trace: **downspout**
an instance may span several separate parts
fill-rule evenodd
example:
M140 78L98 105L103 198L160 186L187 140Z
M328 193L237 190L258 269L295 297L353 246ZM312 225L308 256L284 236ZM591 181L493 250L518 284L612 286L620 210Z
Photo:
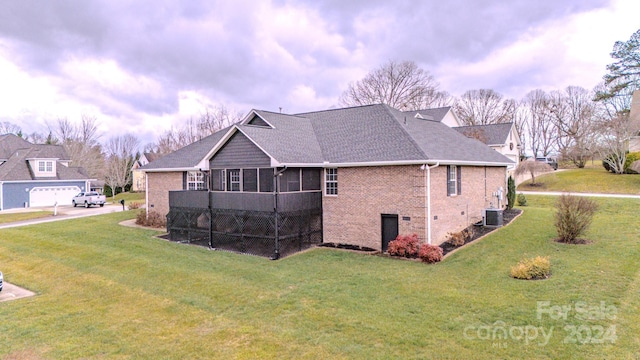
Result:
M431 222L431 188L430 171L435 168L439 166L439 162L435 162L437 163L432 166L430 166L426 163L420 167L422 168L420 169L425 170L425 229L427 233L427 243L432 245Z
M286 164L282 169L277 171L274 175L274 184L275 188L274 195L274 202L275 224L275 250L274 255L270 260L275 260L279 259L279 224L278 217L279 219L278 199L280 183L279 179L282 174L286 171L287 167Z
M146 207L145 205L146 215L146 220L148 220L149 210L149 193L148 180L148 176L146 172L143 172L145 179L145 201Z

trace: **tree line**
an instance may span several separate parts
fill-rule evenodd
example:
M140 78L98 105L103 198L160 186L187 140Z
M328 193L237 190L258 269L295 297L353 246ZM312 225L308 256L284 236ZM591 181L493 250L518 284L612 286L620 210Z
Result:
M353 106L384 103L403 111L446 106L452 106L462 123L467 126L506 123L514 123L519 134L521 145L521 156L545 156L553 155L572 162L579 168L584 167L587 159L599 157L616 173L623 173L629 137L639 135L640 121L632 121L629 117L633 91L640 88L640 29L626 42L619 41L615 43L611 55L615 62L607 66L608 73L603 77L604 81L591 90L576 86L569 86L564 89L547 92L540 89L531 90L521 100L510 99L491 89L481 89L469 90L457 97L439 89L439 84L429 72L420 68L412 61L390 61L366 75L363 79L349 84L347 89L340 98L341 105Z

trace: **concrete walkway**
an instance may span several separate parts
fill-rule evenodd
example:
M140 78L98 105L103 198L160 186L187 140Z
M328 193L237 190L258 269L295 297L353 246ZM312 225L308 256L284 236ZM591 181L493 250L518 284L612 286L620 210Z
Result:
M591 197L600 197L617 198L621 198L640 199L640 195L620 194L593 193L588 193L566 192L547 192L539 191L541 192L535 191L517 191L518 195L521 193L527 195L544 195L559 196L564 194L569 195Z

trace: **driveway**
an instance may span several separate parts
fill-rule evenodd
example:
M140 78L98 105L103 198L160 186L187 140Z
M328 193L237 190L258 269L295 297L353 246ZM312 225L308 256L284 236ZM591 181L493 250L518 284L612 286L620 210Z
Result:
M120 204L107 204L103 207L93 207L89 208L79 207L74 208L72 205L58 206L56 210L52 207L40 208L14 209L0 212L0 214L22 212L30 212L39 210L50 211L56 211L56 215L52 216L9 223L0 224L0 229L24 226L49 222L72 219L98 215L115 212L122 211L124 210Z

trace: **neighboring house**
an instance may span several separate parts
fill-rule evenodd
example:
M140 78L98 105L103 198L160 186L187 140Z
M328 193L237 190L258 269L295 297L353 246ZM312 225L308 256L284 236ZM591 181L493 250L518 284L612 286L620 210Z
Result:
M478 139L493 149L506 156L514 162L513 169L519 163L520 157L520 149L521 145L519 136L514 123L466 126L462 126L462 123L450 106L438 108L414 111L407 111L403 113L419 118L439 121L448 126L455 129L468 137Z
M486 145L504 155L515 163L513 169L519 163L520 157L520 139L514 123L503 123L499 124L494 124L456 127L454 129L468 137L482 141Z
M462 123L457 116L451 107L439 107L441 108L436 108L420 110L416 111L405 111L404 113L415 117L416 118L438 121L452 128L458 127L462 125Z
M253 110L241 122L159 159L141 168L147 175L147 209L167 216L167 227L172 238L187 241L197 241L215 248L229 249L263 255L274 252L274 240L276 255L294 252L318 242L345 244L382 250L399 234L417 234L421 241L436 244L443 242L449 232L458 231L481 219L483 208L503 206L505 201L492 195L506 188L506 168L514 162L475 139L468 138L434 118L411 116L385 105L370 105L291 115Z
M146 191L146 181L144 172L140 170L139 171L140 167L144 166L153 161L159 157L159 155L155 153L146 152L141 155L139 159L135 161L132 167L132 186L131 191L135 192Z
M81 168L68 166L71 160L62 146L56 145L39 145L33 144L13 134L0 135L0 210L16 208L61 205L70 205L74 195L89 188L90 179L85 170Z
M632 102L629 117L630 115L630 121L632 125L636 129L640 129L640 90L635 90L633 94ZM628 147L630 152L640 152L640 136L633 136L629 138L629 143Z

